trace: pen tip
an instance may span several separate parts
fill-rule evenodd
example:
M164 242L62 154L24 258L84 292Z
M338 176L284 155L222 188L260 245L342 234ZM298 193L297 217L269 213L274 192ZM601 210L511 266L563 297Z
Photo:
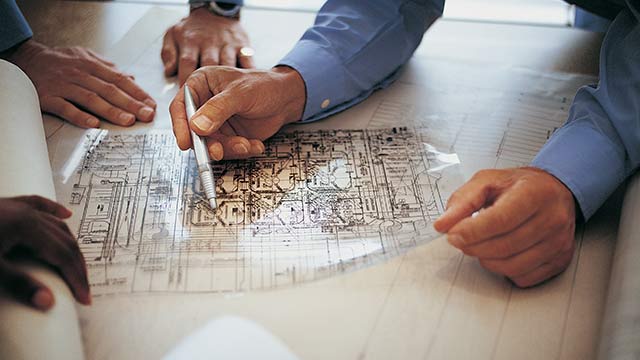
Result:
M217 207L217 203L215 198L211 198L213 199L209 199L209 203L212 210L215 210Z

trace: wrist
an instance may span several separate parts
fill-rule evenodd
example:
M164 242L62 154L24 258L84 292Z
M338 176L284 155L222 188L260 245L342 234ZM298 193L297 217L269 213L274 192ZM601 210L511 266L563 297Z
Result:
M223 18L233 20L239 20L240 18L241 6L236 5L232 4L227 4L212 2L205 1L200 3L192 3L190 7L190 15L194 13L203 13L205 12L214 17ZM224 15L226 11L228 15Z
M271 70L278 78L282 91L284 103L283 109L284 119L284 124L292 123L301 120L306 102L306 89L304 81L301 75L293 68L286 66L277 66Z
M47 48L46 46L34 40L30 39L13 48L7 54L3 53L3 58L19 67L24 70L29 60L32 59L39 53Z

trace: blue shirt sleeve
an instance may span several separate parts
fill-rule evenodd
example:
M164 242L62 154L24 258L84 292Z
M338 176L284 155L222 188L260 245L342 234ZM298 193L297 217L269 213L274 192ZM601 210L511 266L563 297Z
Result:
M532 165L547 171L564 183L573 192L585 220L589 219L618 186L640 167L640 8L629 0L627 8L618 15L609 28L602 46L600 58L599 82L597 86L586 86L579 90L571 107L567 123L554 134L533 161Z
M293 68L300 73L305 83L307 98L302 120L307 121L318 120L343 110L354 105L368 97L373 91L386 86L396 78L399 67L406 63L419 44L426 30L443 12L444 0L372 0L364 1L342 0L329 0L324 5L316 17L315 24L305 32L302 38L296 45L278 64Z
M0 52L7 50L24 41L32 37L33 34L27 22L23 16L14 0L0 0Z

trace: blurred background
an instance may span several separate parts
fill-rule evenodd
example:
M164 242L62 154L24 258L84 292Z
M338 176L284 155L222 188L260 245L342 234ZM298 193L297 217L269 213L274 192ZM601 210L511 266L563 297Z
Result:
M446 0L444 18L458 20L509 23L518 23L551 26L573 26L575 11L574 7L560 0ZM287 9L310 11L316 12L325 0L245 0L246 7ZM163 4L174 4L187 3L189 0L119 0L126 2L139 2Z

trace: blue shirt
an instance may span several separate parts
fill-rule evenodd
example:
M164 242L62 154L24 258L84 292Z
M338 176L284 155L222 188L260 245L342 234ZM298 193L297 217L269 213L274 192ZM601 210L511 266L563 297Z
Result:
M591 217L606 199L640 165L640 8L628 0L627 5L611 24L605 37L601 51L599 85L580 88L571 107L567 123L552 136L533 161L531 165L545 170L559 179L571 190L576 199L585 220ZM330 0L321 8L314 24L291 51L278 63L296 69L305 81L307 98L302 121L318 120L357 104L377 89L384 87L394 80L398 69L408 60L420 42L425 31L442 14L444 0L370 0L366 1Z
M7 50L32 37L32 32L28 24L16 4L15 0L0 0L0 27L0 52Z

